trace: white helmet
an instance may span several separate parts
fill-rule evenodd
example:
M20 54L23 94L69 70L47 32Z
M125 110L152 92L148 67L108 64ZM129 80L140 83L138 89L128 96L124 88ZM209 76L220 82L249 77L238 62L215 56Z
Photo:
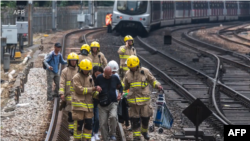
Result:
M118 71L119 69L119 67L116 61L112 60L108 63L108 66L110 66L113 73L113 71Z

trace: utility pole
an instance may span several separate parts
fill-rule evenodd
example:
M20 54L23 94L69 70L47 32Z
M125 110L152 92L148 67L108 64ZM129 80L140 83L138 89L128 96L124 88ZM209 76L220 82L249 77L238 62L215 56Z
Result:
M93 8L93 2L94 1L90 0L88 2L89 11L88 12L90 16L89 17L89 26L93 26L93 18L94 20L93 15L94 17Z
M81 0L80 14L81 13L83 13L83 1Z
M23 45L24 47L23 42L23 33L19 33L18 35L19 45L19 50L22 54L23 52ZM16 22L17 21L24 21L24 12L20 12L17 16ZM17 9L21 11L25 11L24 10L25 5L17 5Z
M33 29L32 31L33 23L32 21L33 19L32 15L33 16L32 12L33 14L33 9L32 0L29 0L28 5L28 46L32 46L33 44Z
M58 1L54 0L52 2L52 31L56 31L57 27L57 2Z
M81 0L80 14L82 14L83 15L83 1ZM82 27L83 22L79 22L79 29L81 29ZM85 22L85 23L87 23ZM85 25L86 25L86 24Z

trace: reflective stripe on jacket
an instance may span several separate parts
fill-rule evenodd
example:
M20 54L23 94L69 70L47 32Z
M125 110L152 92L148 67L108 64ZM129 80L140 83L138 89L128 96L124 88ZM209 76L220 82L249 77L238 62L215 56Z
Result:
M158 88L158 87L160 84L155 78L150 71L146 68L142 67L143 68L139 68L137 71L133 72L129 70L126 73L124 79L124 88L125 90L129 89L128 95L127 96L127 100L130 106L131 105L142 105L149 104L150 99L150 95L148 95L152 92L150 92L148 84L150 84L154 87L152 88Z
M72 111L87 111L92 112L93 110L93 102L92 98L96 91L93 91L92 89L94 86L94 82L91 76L89 75L84 75L81 73L77 73L73 78L71 84L73 88L72 95Z
M65 97L65 98L67 105L65 109L67 111L71 111L71 92L70 94L71 90L71 81L73 77L77 72L78 71L78 67L73 67L69 66L69 67L64 68L62 71L60 78L59 94L63 94Z
M125 46L121 46L118 51L119 56L120 60L120 69L121 69L125 71L129 70L129 69L125 63L128 58L132 55L136 55L136 49L133 47L129 48L124 45Z
M98 52L97 55L93 55L93 53L89 54L89 56L92 60L92 64L94 68L94 66L99 66L103 67L103 68L107 66L107 60L102 52ZM100 59L99 57L100 55Z

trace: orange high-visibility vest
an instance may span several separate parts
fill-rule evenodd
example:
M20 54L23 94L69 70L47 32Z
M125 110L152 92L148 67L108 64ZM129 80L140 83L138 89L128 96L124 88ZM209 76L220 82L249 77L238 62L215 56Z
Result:
M106 15L106 26L108 26L110 22L110 20L109 15Z
M110 24L112 24L112 14L110 14Z
M107 16L106 14L106 25L107 27L110 23L111 24L112 21L111 16L112 18L112 14L108 14Z

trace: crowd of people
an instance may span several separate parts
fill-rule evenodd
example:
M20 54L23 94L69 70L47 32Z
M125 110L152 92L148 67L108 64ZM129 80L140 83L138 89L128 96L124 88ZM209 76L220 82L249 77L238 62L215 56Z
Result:
M150 92L148 84L150 84L155 88L162 90L162 86L161 85L147 68L141 67L140 61L136 54L136 49L133 45L134 41L132 37L129 35L124 38L125 45L121 46L118 51L120 62L120 66L116 61L112 60L108 62L104 55L100 50L100 44L94 40L90 45L86 44L82 45L79 54L73 52L68 55L67 60L64 60L60 52L62 45L59 43L55 43L53 51L49 53L44 61L47 73L47 100L52 102L54 97L60 97L60 108L64 109L68 114L69 131L73 136L75 141L93 141L100 140L98 132L100 127L102 140L106 141L111 140L116 140L116 126L118 121L117 110L118 104L121 99L125 99L128 104L128 113L131 125L131 129L133 133L133 141L139 141L142 134L146 140L149 140L148 129L149 120L153 112L150 102ZM62 70L61 75L58 74L59 64L68 65ZM54 80L55 85L55 89L52 93L52 84Z

